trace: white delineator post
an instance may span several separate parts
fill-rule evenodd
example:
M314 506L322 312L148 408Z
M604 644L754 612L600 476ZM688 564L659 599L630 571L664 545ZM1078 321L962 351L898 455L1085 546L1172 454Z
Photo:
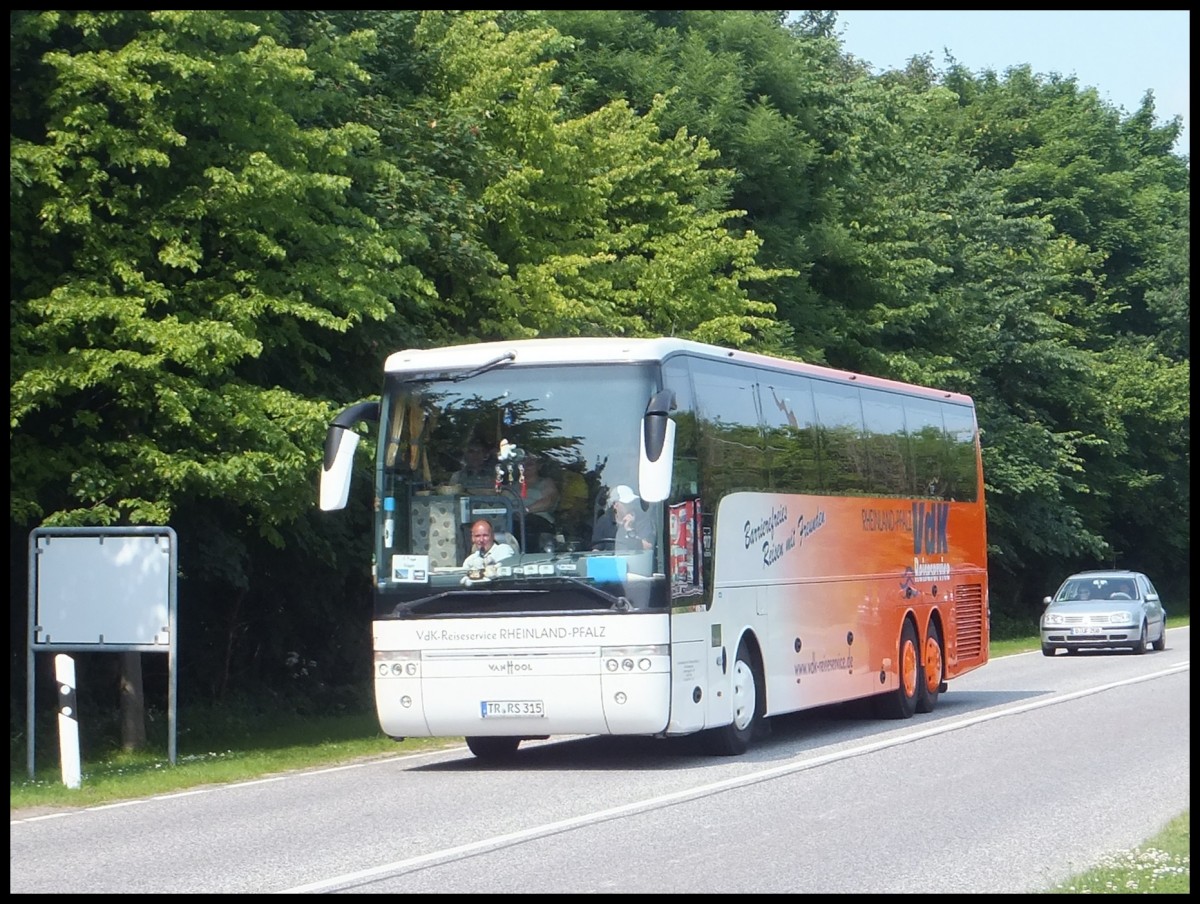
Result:
M81 784L81 772L76 688L75 683L75 670L73 658L64 654L56 654L55 659L55 670L59 693L58 717L62 779L64 784L69 788L78 789Z

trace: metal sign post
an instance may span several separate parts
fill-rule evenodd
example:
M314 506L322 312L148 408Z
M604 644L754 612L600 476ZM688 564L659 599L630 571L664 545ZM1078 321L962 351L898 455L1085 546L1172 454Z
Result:
M28 768L31 779L35 773L35 653L40 652L160 652L169 655L168 755L171 765L176 764L176 731L177 647L176 612L177 567L176 534L170 527L81 527L41 528L31 531L29 545L29 644L27 694ZM69 715L75 731L75 757L78 743L73 660L65 656L70 671L57 671L60 691L59 723ZM69 778L64 745L64 782ZM56 660L56 666L65 669L67 664ZM70 700L64 699L68 685Z

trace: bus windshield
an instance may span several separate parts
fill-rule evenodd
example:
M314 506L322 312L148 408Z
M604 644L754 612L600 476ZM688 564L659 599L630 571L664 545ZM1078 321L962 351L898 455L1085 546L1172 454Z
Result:
M659 386L658 368L646 364L510 367L499 365L469 373L389 374L382 398L376 492L377 542L375 563L377 618L490 612L587 610L665 605L658 554L661 504L645 504L638 495L639 431L647 403ZM616 529L614 512L620 499L644 537Z

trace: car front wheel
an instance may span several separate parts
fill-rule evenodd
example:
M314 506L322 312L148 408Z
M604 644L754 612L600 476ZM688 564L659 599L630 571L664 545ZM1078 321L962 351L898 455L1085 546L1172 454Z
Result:
M1056 656L1057 648L1051 645L1042 644L1041 649L1043 656L1051 657Z
M1161 628L1159 638L1153 642L1153 649L1156 651L1162 651L1166 649L1166 622L1164 618Z
M1147 626L1144 621L1141 626L1139 638L1137 643L1132 649L1133 654L1138 655L1144 654L1148 648L1148 637Z

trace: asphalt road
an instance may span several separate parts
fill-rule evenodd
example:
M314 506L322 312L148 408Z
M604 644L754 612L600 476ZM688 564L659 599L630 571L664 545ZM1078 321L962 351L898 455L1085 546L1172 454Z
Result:
M799 892L1002 893L1043 891L1112 854L1137 846L1190 805L1190 628L1169 630L1167 650L1136 656L1122 652L1046 658L1037 653L1000 658L952 683L934 713L899 722L877 721L848 706L773 719L773 732L738 759L702 755L694 740L574 738L523 745L513 764L485 766L463 748L392 758L80 810L10 820L10 893L610 893L662 892L775 893Z

